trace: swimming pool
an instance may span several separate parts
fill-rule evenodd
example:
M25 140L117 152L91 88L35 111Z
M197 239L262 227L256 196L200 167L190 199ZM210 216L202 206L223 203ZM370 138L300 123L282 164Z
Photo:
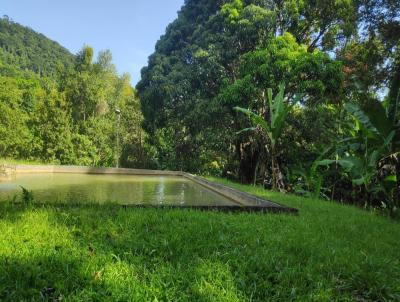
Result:
M0 182L0 199L9 199L16 195L20 195L22 190L21 186L33 192L34 199L44 203L64 202L83 203L89 202L94 203L143 204L152 205L195 205L199 206L224 205L237 205L237 203L186 178L178 176L148 175L87 174L71 173L36 173L34 174L17 174L9 179Z
M195 175L180 171L169 171L116 168L106 168L75 166L43 165L36 166L32 165L16 165L7 167L5 175L4 168L0 180L0 200L9 200L22 201L22 187L32 192L36 204L52 204L56 203L69 204L102 204L111 203L125 206L154 207L171 207L226 210L231 211L284 212L297 213L297 209L291 208L206 179Z

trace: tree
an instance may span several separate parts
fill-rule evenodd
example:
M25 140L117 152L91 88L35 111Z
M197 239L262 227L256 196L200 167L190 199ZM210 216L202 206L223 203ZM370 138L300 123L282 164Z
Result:
M265 111L265 104L261 101L265 96L264 87L270 87L274 90L279 89L279 80L286 83L288 96L293 96L297 91L305 95L302 100L303 112L310 114L315 114L311 109L320 108L326 110L326 104L340 104L342 84L341 64L332 60L319 50L309 53L305 45L298 45L291 34L287 33L283 36L271 39L269 45L265 48L249 52L242 56L240 67L235 81L224 86L220 89L219 106L237 106L250 108L254 111L261 113ZM263 169L258 163L264 156L263 151L263 145L257 140L248 136L238 136L235 140L236 151L240 156L239 175L247 175L242 179L246 182L254 181L254 177L257 173L256 169ZM297 124L303 125L307 117L299 114L300 121L290 119L290 125ZM284 158L289 165L291 160L285 150L290 148L284 148L279 152ZM234 127L238 130L244 127L240 119L236 119ZM295 135L292 126L285 135L286 137ZM303 152L301 156L310 157L310 152ZM310 141L315 142L320 136L314 136ZM329 132L324 126L322 131ZM305 134L299 140L305 140ZM320 143L325 143L321 136ZM249 146L246 151L245 146Z
M33 134L33 138L32 142L33 148L31 156L45 161L54 162L58 162L62 164L67 164L75 160L75 154L73 153L72 136L73 128L65 96L57 91L52 83L49 83L49 87L43 91L39 97L37 105L34 112L30 118L31 130Z
M24 97L30 89L34 89L37 79L24 79L5 76L0 76L0 138L0 157L26 157L30 155L31 149L30 142L32 138L32 134L29 129L28 125L29 119L29 113L24 109L28 103Z
M123 138L122 145L130 166L146 166L152 160L147 148L141 147L145 136L141 127L140 110L128 75L119 76L112 62L112 56L110 51L104 51L99 53L97 61L93 62L93 48L86 46L75 56L75 65L57 68L57 75L48 78L42 73L38 74L28 70L21 70L17 60L13 65L0 61L0 134L2 138L0 142L0 156L24 159L36 159L45 162L98 166L115 166L115 143L116 123L115 108L121 108L127 118L120 130ZM0 59L2 54L9 55L0 49ZM139 151L131 147L139 145ZM132 116L132 120L127 119Z

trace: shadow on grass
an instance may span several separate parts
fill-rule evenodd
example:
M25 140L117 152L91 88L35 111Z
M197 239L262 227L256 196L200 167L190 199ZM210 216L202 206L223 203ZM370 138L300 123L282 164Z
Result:
M91 284L91 280L81 271L81 262L77 259L73 257L64 255L40 256L34 256L35 252L30 255L25 257L13 256L3 257L0 261L1 268L0 285L0 301L32 301L61 301L65 296L74 293L78 293Z
M64 298L77 300L118 301L137 300L141 301L181 299L189 301L238 301L245 297L236 289L234 280L227 266L216 261L207 260L206 253L201 250L203 258L188 257L186 246L190 242L177 233L172 234L171 229L164 233L160 231L157 216L165 214L169 211L126 209L109 205L61 206L29 206L15 205L6 209L9 213L1 223L14 226L17 230L14 235L16 240L6 249L0 261L0 301L39 300L57 301ZM38 220L42 221L36 228L33 223ZM21 232L22 228L32 228L26 232ZM169 246L173 239L176 246ZM7 249L15 250L7 253Z
M384 264L389 259L396 261L391 251L386 255L372 249L375 245L355 237L360 231L347 230L348 235L354 232L354 236L347 238L325 218L310 220L286 215L232 214L186 210L169 210L124 208L111 205L88 205L16 206L1 211L7 214L4 220L0 219L0 223L13 235L0 241L5 245L0 262L0 300L9 301L39 299L57 300L61 297L74 300L123 301L179 300L186 301L285 301L297 299L310 300L327 300L359 298L374 300L396 298L398 294L395 282L398 276L398 263ZM389 247L390 242L381 238Z

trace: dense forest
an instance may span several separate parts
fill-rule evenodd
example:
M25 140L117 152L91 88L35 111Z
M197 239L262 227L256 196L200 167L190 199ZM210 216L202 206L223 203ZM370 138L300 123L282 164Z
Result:
M0 59L3 63L17 67L23 70L31 70L38 74L47 76L56 75L58 71L64 67L71 67L74 62L74 56L66 49L56 42L49 39L43 35L35 32L30 29L12 21L7 15L0 19Z
M120 160L122 166L180 170L196 173L220 176L285 192L394 210L400 206L400 131L399 116L400 60L400 2L391 0L331 0L327 1L235 0L186 0L175 21L168 26L142 71L142 77L135 90L131 85L128 75L118 75L110 51L100 51L95 60L92 47L86 46L74 56L55 42L4 17L0 22L0 157L95 166L116 166Z
M358 1L354 0L305 1L249 0L187 0L176 19L157 43L155 52L150 56L148 66L142 69L142 78L137 87L144 116L144 128L163 168L221 175L248 183L261 184L268 188L329 199L352 202L367 206L381 206L392 209L399 206L400 165L399 161L400 13L400 2L391 0Z
M95 62L92 47L84 46L78 54L73 55L56 43L28 28L22 26L5 17L0 22L0 157L66 164L101 166L115 166L119 160L122 165L129 167L147 167L151 165L149 149L144 142L145 135L141 127L142 117L140 105L128 74L119 76L112 62L112 53L107 50L99 52Z

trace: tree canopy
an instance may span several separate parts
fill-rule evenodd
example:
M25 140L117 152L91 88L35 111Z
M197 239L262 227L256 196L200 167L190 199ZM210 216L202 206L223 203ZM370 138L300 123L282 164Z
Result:
M339 0L319 1L235 0L227 1L205 0L187 0L176 20L169 25L164 36L157 42L155 51L149 58L148 66L142 68L142 78L137 87L144 116L144 125L150 136L150 142L156 149L157 158L167 168L202 173L217 173L246 182L262 183L266 186L272 186L271 176L273 171L271 161L275 156L283 172L287 189L302 192L313 185L304 180L304 169L312 168L315 173L324 171L327 181L321 193L330 198L351 200L357 198L345 192L352 186L357 190L366 191L350 181L347 172L331 167L312 163L322 155L331 158L338 158L345 147L339 151L340 140L350 138L353 120L344 106L348 103L366 105L384 101L398 109L399 83L399 32L400 2L388 0L367 1ZM271 118L266 97L267 87L276 93L282 83L286 86L285 100L289 101L294 94L301 94L302 98L287 118L287 125L278 141L274 157L265 146L269 139L259 133L244 133L239 131L251 126L249 119L233 110L235 106L247 108L267 121ZM393 121L398 122L398 111L390 110ZM386 160L380 159L373 168L379 170ZM378 203L382 196L377 193L373 199ZM378 184L379 176L370 181ZM357 151L361 157L363 147Z

